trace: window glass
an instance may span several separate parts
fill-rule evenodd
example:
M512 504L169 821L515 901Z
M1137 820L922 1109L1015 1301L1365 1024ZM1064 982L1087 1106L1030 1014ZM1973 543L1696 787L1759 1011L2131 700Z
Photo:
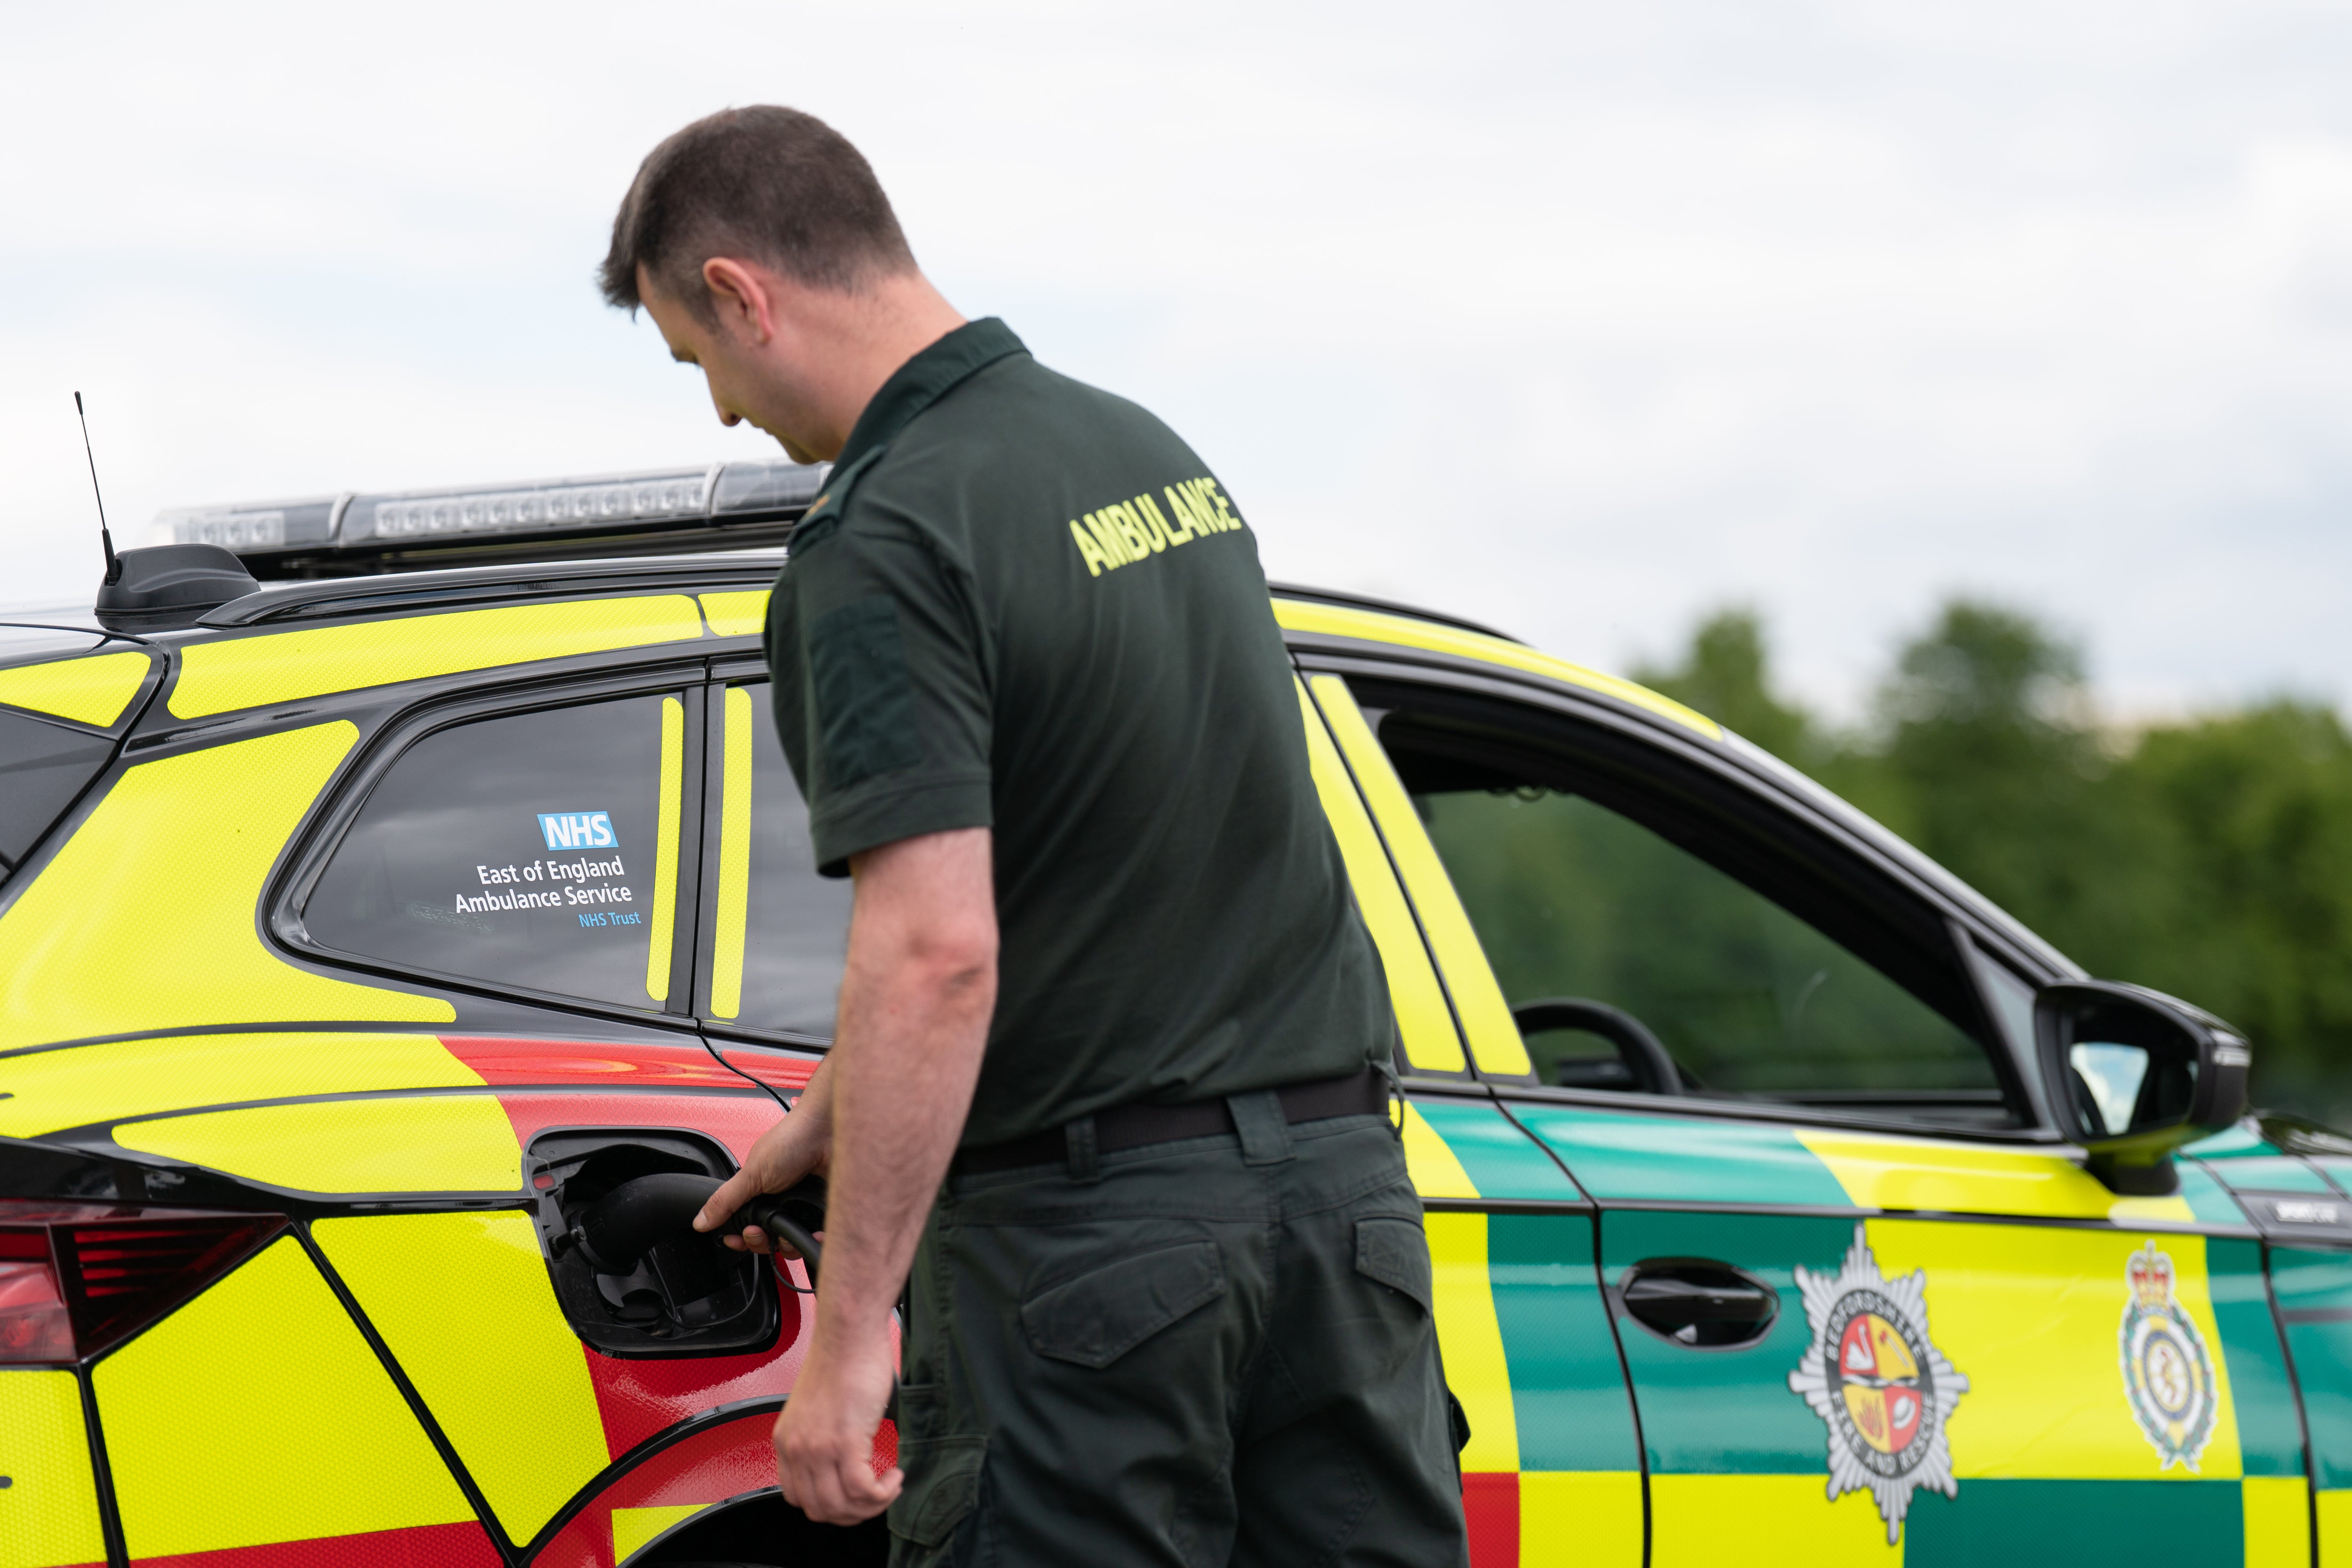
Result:
M715 715L719 730L719 837L709 1016L748 1028L828 1038L833 1033L845 952L851 894L849 881L817 876L805 805L779 743L767 682L729 686Z
M403 966L644 1008L660 1005L668 990L679 845L684 711L677 696L646 696L478 721L432 733L404 752L374 787L302 911L311 936L331 948Z
M1992 1066L1977 1042L1937 1011L1802 919L1675 842L1579 793L1538 784L1494 786L1416 791L1416 804L1514 1009L1540 999L1580 999L1629 1014L1665 1046L1693 1092L1862 1108L1920 1120L2007 1123ZM1600 1034L1557 1027L1528 1037L1538 1079L1575 1087L1631 1088L1619 1048Z

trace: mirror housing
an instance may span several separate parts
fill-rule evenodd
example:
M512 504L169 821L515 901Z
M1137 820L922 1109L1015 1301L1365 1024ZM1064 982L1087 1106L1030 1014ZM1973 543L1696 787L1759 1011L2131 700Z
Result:
M2063 1132L2087 1151L2089 1170L2115 1192L2137 1195L2163 1195L2179 1188L2170 1155L2179 1146L2235 1124L2244 1110L2252 1051L2235 1029L2199 1008L2144 987L2109 982L2066 982L2045 986L2035 996L2036 1030L2043 1073Z

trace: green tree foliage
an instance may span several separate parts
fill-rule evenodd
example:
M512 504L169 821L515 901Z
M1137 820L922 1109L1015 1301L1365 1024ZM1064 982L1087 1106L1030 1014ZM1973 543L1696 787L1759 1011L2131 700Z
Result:
M1901 651L1863 731L1839 734L1772 690L1763 629L1751 611L1725 611L1700 626L1682 663L1641 677L1817 777L1887 824L2100 975L2142 983L2201 1005L2246 1029L2257 1044L2257 1101L2352 1123L2352 735L2329 706L2283 700L2116 737L2097 725L2079 650L2024 614L1961 599Z

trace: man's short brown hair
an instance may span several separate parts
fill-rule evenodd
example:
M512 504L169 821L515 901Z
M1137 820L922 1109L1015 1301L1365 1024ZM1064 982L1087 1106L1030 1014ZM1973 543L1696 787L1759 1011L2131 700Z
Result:
M915 261L889 203L868 163L847 140L814 116L776 105L722 110L667 137L645 160L619 209L599 280L609 304L634 311L642 302L638 279L641 267L665 296L676 299L707 322L716 314L700 270L707 258L722 255L754 260L805 285L849 291L871 279L912 269Z

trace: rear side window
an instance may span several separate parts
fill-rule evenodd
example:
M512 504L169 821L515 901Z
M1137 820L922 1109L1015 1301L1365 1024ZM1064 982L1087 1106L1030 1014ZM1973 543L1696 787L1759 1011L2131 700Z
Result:
M730 686L714 708L713 773L718 828L704 886L715 889L708 1016L743 1029L823 1038L832 1036L845 959L852 884L817 876L804 804L780 746L766 681Z
M302 912L312 939L344 953L406 968L614 1004L656 1009L668 998L680 843L686 717L679 697L643 696L478 721L432 733L405 751L375 785L326 866Z

